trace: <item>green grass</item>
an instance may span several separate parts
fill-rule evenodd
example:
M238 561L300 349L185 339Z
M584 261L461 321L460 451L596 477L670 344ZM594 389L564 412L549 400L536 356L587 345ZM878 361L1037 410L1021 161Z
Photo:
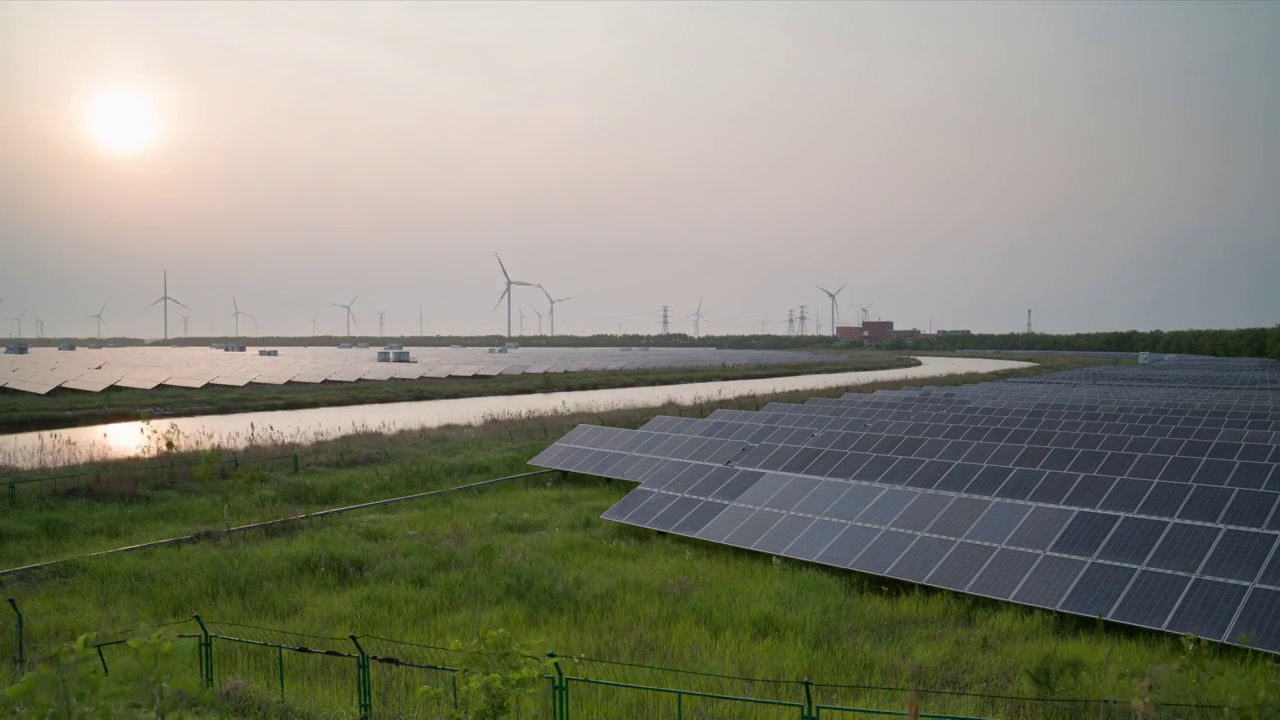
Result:
M352 632L440 645L501 627L515 633L528 648L744 676L1004 694L1027 694L1024 671L1054 653L1083 662L1083 674L1063 692L1072 697L1140 697L1218 705L1251 705L1275 693L1279 676L1272 658L1215 646L1200 647L1188 661L1179 638L1030 610L644 531L597 519L630 485L553 476L341 516L262 536L217 536L200 544L72 561L6 580L0 594L17 597L26 615L33 656L86 631L115 631L201 613L205 618L342 638ZM390 461L359 466L316 468L295 476L286 470L248 471L225 478L187 479L129 492L73 498L36 498L0 512L0 552L6 566L246 521L514 474L546 443L539 420L361 438L350 442L390 447ZM288 656L290 705L349 718L353 713L351 667L334 658ZM275 654L247 647L222 649L215 662L222 682L234 675L251 681L232 685L274 715ZM734 694L771 692L769 686L613 668L608 678L650 684L679 684ZM415 704L413 686L429 681L401 668L399 703L393 703L393 668L374 668L378 702L407 711ZM657 717L656 705L625 705L616 694L583 688L579 697L604 717ZM979 707L925 693L924 708L1023 717L1013 706ZM903 694L845 691L827 699L902 710ZM609 424L635 424L645 416L634 411L600 417ZM699 717L742 717L742 711L705 705ZM957 385L975 378L958 376L930 382ZM554 438L571 420L550 430Z
M861 352L833 354L830 362L805 362L699 369L677 368L484 377L373 381L342 383L267 385L251 384L243 387L209 386L198 389L162 387L151 390L111 389L98 394L59 389L45 396L0 390L0 433L55 429L101 423L142 420L157 417L173 417L486 396L603 389L777 377L795 375L888 369L920 364L897 353Z

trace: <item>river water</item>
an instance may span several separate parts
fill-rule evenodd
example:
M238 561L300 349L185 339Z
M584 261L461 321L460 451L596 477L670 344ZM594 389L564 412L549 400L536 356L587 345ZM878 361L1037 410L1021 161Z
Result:
M478 424L488 420L661 406L672 402L686 404L789 391L814 390L893 380L921 379L966 373L986 373L1028 366L1028 363L986 358L948 358L920 357L921 365L911 368L657 386L362 405L190 417L142 422L122 422L43 432L0 435L0 464L25 468L54 467L145 454L173 438L183 450L217 446L232 449L263 443L306 443L365 432L390 432L455 424Z

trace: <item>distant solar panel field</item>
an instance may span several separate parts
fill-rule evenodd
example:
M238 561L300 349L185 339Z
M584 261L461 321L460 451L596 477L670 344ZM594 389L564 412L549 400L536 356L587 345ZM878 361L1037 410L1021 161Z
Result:
M605 520L958 592L1280 653L1280 366L1270 361L1197 359L1149 366L1105 366L969 386L911 388L767 406L759 411L719 410L704 419L657 417L637 431L581 425L530 462L539 466L640 483L602 516Z
M112 387L134 388L227 386L334 383L347 383L366 380L437 378L676 368L731 367L834 360L833 355L807 351L723 350L700 348L585 348L521 348L499 353L488 348L405 348L410 354L410 362L378 362L378 348L280 347L276 356L259 356L257 346L242 352L228 352L211 347L141 347L81 349L65 352L50 348L33 348L26 355L0 355L0 390L44 394L60 388L97 393Z

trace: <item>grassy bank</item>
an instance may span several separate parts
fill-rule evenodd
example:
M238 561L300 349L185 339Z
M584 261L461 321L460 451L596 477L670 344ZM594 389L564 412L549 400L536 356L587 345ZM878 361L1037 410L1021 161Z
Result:
M198 389L162 387L151 390L115 388L98 393L58 389L46 396L0 391L0 433L42 430L163 417L175 417L472 397L602 389L764 378L797 375L889 369L916 366L919 362L895 353L862 352L834 354L830 362L807 362L715 368L678 368L456 378L431 378L341 383L228 386L209 386Z
M353 632L439 645L503 627L529 648L751 677L812 678L814 682L1027 694L1027 669L1080 665L1057 689L1060 696L1160 699L1221 706L1254 704L1280 680L1272 659L1229 648L1200 647L1188 657L1180 639L955 595L630 528L598 519L630 486L591 479L550 477L342 516L267 536L218 536L194 545L74 561L5 581L0 594L16 597L26 612L32 656L88 630L111 631L203 613L204 618L342 638ZM254 470L120 486L109 492L39 496L0 512L0 552L5 566L313 509L359 502L522 472L526 460L578 420L633 426L666 409L547 421L515 421L347 439L348 448L387 448L385 458L362 465ZM320 715L352 716L348 665L289 658L290 698ZM242 656L218 655L219 672L274 678L274 654L259 662L247 649ZM992 376L959 376L928 381L940 385L987 380ZM864 705L903 707L888 695L862 698ZM616 708L598 717L641 717ZM722 708L699 717L742 717ZM936 698L924 710L958 707ZM771 398L801 402L814 392ZM616 679L637 681L639 676L619 669ZM1057 360L1052 369L1064 369L1080 361ZM1030 369L1001 374L1014 377L1044 370ZM270 716L287 713L266 703ZM270 686L255 691L269 700ZM903 382L855 389L904 386Z

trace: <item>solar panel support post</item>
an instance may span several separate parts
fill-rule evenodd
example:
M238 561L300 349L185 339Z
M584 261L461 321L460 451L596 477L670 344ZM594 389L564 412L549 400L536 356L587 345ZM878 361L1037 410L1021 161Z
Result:
M192 616L199 626L201 633L198 641L199 645L198 658L202 685L208 689L212 689L214 684L213 679L213 662L212 637L198 612Z

